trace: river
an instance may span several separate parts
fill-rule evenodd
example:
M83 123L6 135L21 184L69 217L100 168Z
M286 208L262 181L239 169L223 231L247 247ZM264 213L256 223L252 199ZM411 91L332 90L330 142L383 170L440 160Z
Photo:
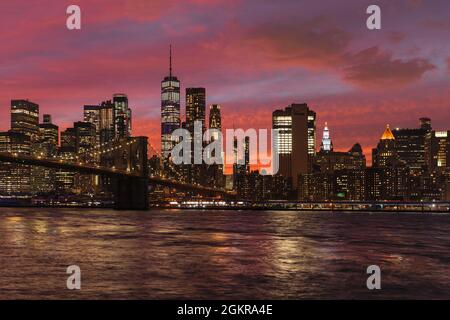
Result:
M0 299L386 299L419 298L450 299L450 214L339 213L325 212L253 211L204 211L156 210L145 212L121 212L110 210L70 209L28 209L0 208ZM368 290L366 286L366 268L372 264L381 267L381 290ZM78 265L81 270L81 290L68 290L66 268L71 265Z

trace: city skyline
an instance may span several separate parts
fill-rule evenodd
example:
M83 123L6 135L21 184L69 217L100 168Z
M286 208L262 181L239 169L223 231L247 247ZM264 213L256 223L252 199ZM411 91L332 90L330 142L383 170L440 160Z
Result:
M356 142L360 142L369 164L372 150L386 124L396 127L415 128L420 117L431 117L435 130L444 130L450 111L448 44L439 41L450 29L444 17L449 5L443 1L436 1L432 7L421 1L379 2L384 11L382 32L367 32L364 23L366 2L347 1L344 5L327 2L319 7L311 2L305 7L291 0L280 5L266 2L256 7L252 1L218 1L206 2L195 0L185 4L155 1L150 4L136 1L132 3L79 1L85 17L82 31L76 34L58 26L61 12L65 9L63 4L38 7L16 4L13 11L8 3L0 5L3 12L11 12L2 22L5 31L0 37L11 44L0 53L2 60L8 62L8 68L1 68L3 90L0 94L0 103L6 107L11 99L27 98L40 104L41 108L52 115L62 131L83 116L80 106L98 102L116 92L126 92L135 113L134 134L149 136L154 146L159 146L160 88L161 77L167 73L167 52L170 42L174 45L174 67L182 85L182 114L184 114L184 89L188 87L206 87L208 91L207 105L220 104L224 111L223 128L248 127L248 116L252 116L252 125L258 128L270 128L271 112L295 102L306 102L317 114L318 121L317 132L322 133L325 121L330 125L335 150L348 150ZM3 130L7 128L7 108L2 108L0 126ZM122 44L118 50L103 50L108 45L118 41ZM173 12L171 22L165 21L166 7ZM284 20L268 19L273 12L280 13ZM25 45L31 36L34 40L33 49ZM223 13L219 19L211 19L217 11ZM289 12L295 12L297 19L289 19ZM6 26L16 25L14 31ZM227 34L237 35L235 40Z

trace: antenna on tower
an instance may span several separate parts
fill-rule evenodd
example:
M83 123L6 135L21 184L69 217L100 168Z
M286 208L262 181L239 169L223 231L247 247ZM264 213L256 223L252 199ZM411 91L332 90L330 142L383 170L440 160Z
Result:
M170 55L169 60L170 76L171 78L172 76L172 45L170 45L169 50L170 52L169 57Z

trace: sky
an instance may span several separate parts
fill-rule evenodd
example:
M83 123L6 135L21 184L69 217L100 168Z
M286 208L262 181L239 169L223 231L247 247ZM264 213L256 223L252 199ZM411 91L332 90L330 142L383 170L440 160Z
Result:
M335 150L348 150L356 142L361 144L366 155L370 160L370 151L377 143L387 123L394 127L417 127L419 117L430 117L435 130L450 129L450 2L446 0L387 0L383 1L349 0L275 0L94 0L18 0L0 2L0 130L9 130L10 99L28 99L39 104L41 114L52 114L54 122L63 129L82 119L82 105L95 104L111 98L114 93L127 93L133 113L133 135L147 135L155 147L160 148L160 82L168 72L168 46L172 43L174 55L174 73L181 81L183 88L201 86L207 89L207 104L221 104L224 128L271 128L271 112L293 103L307 103L317 114L319 147L324 123L328 123ZM72 4L80 5L82 17L82 30L69 31L66 27L66 8ZM366 26L366 7L375 3L381 7L382 30L368 30Z

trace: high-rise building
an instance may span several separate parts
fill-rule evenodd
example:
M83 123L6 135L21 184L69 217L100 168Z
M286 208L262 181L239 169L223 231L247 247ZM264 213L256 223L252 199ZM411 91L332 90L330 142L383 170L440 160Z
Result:
M108 143L114 140L115 136L114 125L114 106L111 100L103 101L100 105L100 144Z
M131 136L132 124L132 112L129 106L128 99L127 95L123 94L113 94L113 103L114 107L113 110L114 128L115 136L117 139L129 137Z
M333 151L333 146L328 127L328 125L326 122L325 125L323 132L322 142L321 147L321 151L328 152Z
M433 131L431 138L430 145L430 170L436 172L443 173L446 171L450 171L450 131Z
M34 154L40 157L52 158L57 156L59 140L59 130L58 126L52 123L51 115L44 114L43 119L43 123L39 124L39 138L35 143ZM33 193L48 193L53 191L55 187L56 171L55 169L33 166L31 169L31 184Z
M30 178L31 174L31 170L30 166L26 165L7 163L0 163L0 195L6 196L23 197L28 197L31 193L31 183ZM10 131L0 133L0 153L8 153L20 155L31 155L31 146L30 135L19 132Z
M293 104L283 110L277 110L273 112L272 123L272 128L278 132L278 137L275 143L277 145L279 158L279 171L280 175L290 178L292 182L293 189L296 190L298 185L298 176L308 172L309 162L310 156L315 154L316 118L315 112L309 109L307 104Z
M61 132L61 142L60 147L58 151L58 156L65 161L75 161L77 154L77 141L76 130L72 127L65 130ZM75 173L71 171L63 170L56 170L56 188L60 191L67 193L74 191L74 185Z
M101 106L97 105L85 105L84 108L84 122L88 122L94 125L95 126L96 134L96 144L99 145L100 143L100 138L101 118Z
M238 195L244 198L249 194L250 190L250 185L248 180L248 176L250 173L250 139L247 135L240 144L236 136L234 139L234 154L235 160L233 166L233 188L237 191ZM242 147L242 150L239 150L239 147Z
M185 128L190 132L191 138L191 152L189 158L192 160L190 165L185 166L184 170L190 178L187 180L191 183L198 183L205 185L209 183L209 175L207 171L207 167L202 163L195 163L194 154L201 152L203 150L198 150L198 146L203 146L203 134L205 130L206 93L205 88L186 88L186 117ZM195 130L195 124L201 124L200 130Z
M51 115L45 114L43 118L43 123L39 124L39 144L44 148L46 157L52 157L56 155L59 142L59 127L52 123Z
M167 161L176 142L172 140L172 134L175 130L180 128L181 123L180 116L180 81L172 73L172 51L170 48L170 60L169 75L164 78L161 84L161 151L164 163Z
M385 130L376 148L372 149L372 162L374 167L390 167L398 165L398 158L396 144L396 140L394 135L391 130L389 125L387 125Z
M365 196L365 176L366 160L361 147L357 142L348 152L325 151L323 148L313 158L312 172L300 175L298 195L300 200L316 201L337 200L355 200L362 201Z
M96 140L96 130L95 125L89 122L75 122L74 125L76 141L76 150L77 154L83 154L90 157L92 156L92 151L95 146Z
M221 110L220 105L211 105L209 113L209 129L214 130L211 134L211 142L217 141L219 140L219 136L222 131ZM220 156L221 162L222 164L215 164L211 165L209 170L211 181L207 184L210 186L219 188L223 188L225 183L224 178L223 165L224 155L221 147L221 154L217 155L213 153L212 156L216 158Z
M315 171L326 172L333 172L339 170L364 170L366 166L366 159L362 151L361 146L357 142L348 152L326 151L320 151L315 157L313 166Z
M406 166L416 172L424 170L427 164L426 154L427 152L427 138L430 131L431 133L431 120L427 118L422 118L420 121L421 127L412 129L401 129L397 128L392 131L395 138L396 150L399 161Z
M39 131L39 105L34 103L27 100L11 100L11 132L22 133L30 137L31 142L35 141L38 137Z
M314 111L310 110L308 112L308 119L307 123L308 129L308 154L310 157L315 155L316 153L316 114Z
M221 110L221 106L216 104L210 106L209 117L209 128L212 129L222 130Z
M202 122L202 134L205 130L205 125L206 103L206 88L186 88L186 127L193 135L194 131L194 122Z

